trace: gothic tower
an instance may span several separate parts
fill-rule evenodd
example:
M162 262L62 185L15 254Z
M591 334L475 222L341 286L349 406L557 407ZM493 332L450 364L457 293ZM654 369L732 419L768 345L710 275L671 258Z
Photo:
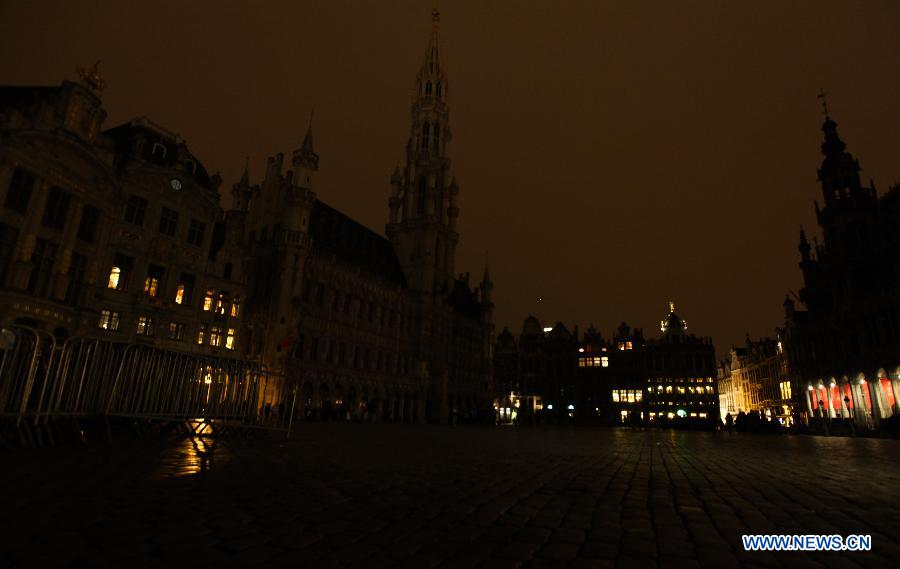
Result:
M398 166L391 178L392 190L389 202L390 218L385 230L394 247L410 288L432 302L451 289L454 273L455 248L458 242L458 234L456 230L458 188L454 179L450 179L450 161L446 153L451 136L448 124L448 81L441 63L439 40L439 11L432 10L432 31L425 57L416 77L415 92L411 108L411 128L406 150L406 164L402 171Z

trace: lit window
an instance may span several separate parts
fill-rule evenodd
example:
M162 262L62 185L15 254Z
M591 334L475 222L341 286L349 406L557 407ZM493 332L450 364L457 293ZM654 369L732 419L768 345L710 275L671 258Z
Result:
M613 390L612 393L612 397L614 402L619 402L620 400L619 392L617 390Z
M685 393L685 388L681 386L679 386L678 389L678 393L684 395Z
M579 358L578 363L579 367L586 367L587 363L587 358L581 357L583 358Z
M149 336L153 334L153 322L152 317L142 316L137 318L136 329L136 333L139 335Z
M203 310L208 311L212 310L215 293L214 289L208 288L204 297Z
M101 312L99 324L100 329L115 331L118 330L120 317L120 313L115 311L105 310L104 308Z
M227 300L225 292L220 292L217 298L216 303L215 311L217 314L224 315L225 313L225 307Z
M152 264L148 266L147 278L145 278L144 293L152 297L157 297L161 281L165 270L161 267Z
M233 350L235 347L235 329L229 328L227 332L225 343L226 349Z
M233 301L231 307L231 317L237 318L239 316L241 300L239 296L236 296Z
M176 290L175 301L177 304L181 304L184 302L185 284L179 284Z
M202 345L205 343L206 329L206 324L200 324L198 328L197 343L198 345Z
M119 289L120 282L121 278L121 268L117 266L113 266L110 272L108 282L108 288L113 289Z
M617 346L620 351L624 351L625 349L625 343L623 342L618 342Z
M591 358L592 362L592 367L597 367L601 365L601 358L599 357L593 357Z
M209 342L210 346L217 347L221 345L222 338L222 334L221 329L217 326L211 326L209 332Z
M631 350L633 349L633 345L632 341L627 341L625 345L625 349L627 350Z
M607 356L602 356L601 359L601 363L602 367L609 367L609 357Z
M667 394L671 394L672 392L672 386L666 386L665 391Z

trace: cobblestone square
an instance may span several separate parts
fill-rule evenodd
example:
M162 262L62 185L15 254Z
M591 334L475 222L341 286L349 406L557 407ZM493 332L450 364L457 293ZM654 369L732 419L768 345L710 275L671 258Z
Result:
M200 459L191 440L120 447L61 448L0 454L0 495L2 499L0 567L462 567L679 567L891 567L900 559L897 475L899 441L870 439L745 436L692 432L565 429L413 427L384 425L302 424L292 440L225 439L209 450L209 459ZM740 537L743 533L872 534L873 552L744 553Z

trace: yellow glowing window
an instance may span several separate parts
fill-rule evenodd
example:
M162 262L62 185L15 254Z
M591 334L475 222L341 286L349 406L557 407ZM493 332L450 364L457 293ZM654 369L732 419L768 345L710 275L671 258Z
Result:
M240 304L241 302L240 297L235 297L235 298L231 306L231 317L238 318L240 311Z
M114 331L119 328L120 313L115 311L105 310L101 310L99 325L101 329Z
M588 358L582 358L584 357L580 358L578 363L579 367L586 367L586 359Z
M633 348L633 344L631 341L627 341L625 344L625 349L628 350L632 350Z
M684 393L685 395L685 388L681 386L679 386L678 389L678 393L683 395Z
M184 298L185 288L184 284L179 284L176 291L175 300L176 304L181 304L184 302Z
M136 325L136 333L139 335L143 335L148 336L153 334L153 321L151 317L144 316L140 316L137 320Z
M205 340L206 331L206 327L204 324L200 324L198 330L197 342L199 346L200 345L204 344Z
M665 391L667 394L671 394L672 392L672 386L666 386Z
M602 367L609 367L609 357L607 356L602 356L601 359L601 363Z
M233 350L235 346L235 330L232 328L228 328L225 343L225 347L230 350Z
M113 289L118 289L121 277L121 268L117 266L113 266L110 272L108 282L108 288Z
M211 326L209 332L209 343L211 346L218 347L221 345L222 337L221 329L217 326Z
M204 297L203 310L208 311L212 310L215 293L214 289L208 288Z
M625 350L625 343L623 342L619 342L617 345L618 349L622 351Z
M619 402L620 400L619 392L615 390L613 391L612 392L612 397L614 402Z
M157 296L159 284L159 279L155 277L147 277L145 280L144 291L148 296L155 297Z
M226 298L225 293L220 292L217 298L215 312L221 315L225 315L225 310Z

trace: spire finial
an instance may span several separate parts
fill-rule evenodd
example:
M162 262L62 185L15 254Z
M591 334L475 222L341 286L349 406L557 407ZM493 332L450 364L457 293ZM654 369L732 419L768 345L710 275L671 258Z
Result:
M670 313L674 313L675 311L675 302L670 300L668 303L669 305Z
M440 12L438 6L437 0L434 0L431 15L432 22L434 28L438 28L440 21Z
M105 81L101 76L99 72L99 64L102 62L98 59L91 68L79 67L77 71L83 85L87 87L97 94L101 92L105 86Z
M827 93L821 88L816 98L821 99L824 115L826 119L830 119L827 107Z

